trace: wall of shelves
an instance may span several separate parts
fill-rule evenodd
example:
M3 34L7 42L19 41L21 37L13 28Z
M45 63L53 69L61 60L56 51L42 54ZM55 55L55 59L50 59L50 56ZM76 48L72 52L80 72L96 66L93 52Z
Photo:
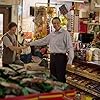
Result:
M100 25L100 23L87 23L90 25Z
M77 23L79 24L79 26L78 29L79 27L78 32L81 33L85 33L83 34L87 33L91 33L95 35L97 34L97 32L93 27L96 25L100 25L100 7L95 7L95 3L92 3L96 0L92 0L91 2L83 3L77 3L73 4L75 5L75 10L79 13L74 13L76 14L78 14L76 15L80 18L79 19ZM74 30L75 30L77 29L75 25ZM76 32L78 31L76 31L74 31ZM76 26L76 23L75 24Z
M77 70L78 69L74 69L74 72L72 67L72 70L71 68L70 68L68 68L67 71L78 75L84 77L89 78L87 79L91 79L95 81L100 82L100 76L97 76L91 73L86 72Z
M68 67L67 70L68 74L66 82L71 85L82 90L91 94L97 97L100 97L100 89L99 91L100 85L100 65L98 64L85 62L85 61L76 60L75 59L73 64L74 64L72 67Z
M67 79L67 83L80 89L91 94L95 96L100 97L100 93L98 93L90 89L88 89L85 87L81 85L76 83L77 82L73 82L72 80Z

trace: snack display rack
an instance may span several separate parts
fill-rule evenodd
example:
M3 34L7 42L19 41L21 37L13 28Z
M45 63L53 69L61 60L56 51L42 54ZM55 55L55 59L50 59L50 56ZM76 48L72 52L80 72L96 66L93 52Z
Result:
M74 66L70 67L67 68L67 72L69 73L69 77L68 75L67 80L66 82L71 85L80 89L93 95L97 97L100 97L99 87L100 85L99 86L100 82L100 78L99 71L100 73L99 69L100 71L100 65L94 64L96 63L91 63L83 61L78 60L74 60ZM72 78L73 77L75 78Z

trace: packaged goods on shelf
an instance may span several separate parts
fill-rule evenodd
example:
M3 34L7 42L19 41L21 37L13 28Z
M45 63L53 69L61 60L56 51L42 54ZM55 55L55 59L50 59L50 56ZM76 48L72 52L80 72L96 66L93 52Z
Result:
M100 72L99 69L100 65L99 64L91 63L79 60L74 60L73 66L67 68L68 73L67 80L66 82L77 88L78 88L95 96L99 98L100 98L100 74L99 76Z

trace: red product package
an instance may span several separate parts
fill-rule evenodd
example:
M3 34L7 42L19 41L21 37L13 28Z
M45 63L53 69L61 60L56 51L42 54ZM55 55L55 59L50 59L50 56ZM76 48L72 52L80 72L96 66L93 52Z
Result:
M82 33L87 33L87 24L83 23L83 21L80 21L79 28L79 32Z

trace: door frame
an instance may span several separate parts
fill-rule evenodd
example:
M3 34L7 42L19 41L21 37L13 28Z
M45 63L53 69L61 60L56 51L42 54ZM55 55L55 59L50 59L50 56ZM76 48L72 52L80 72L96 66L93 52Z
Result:
M0 5L0 14L3 14L3 34L7 32L8 31L8 27L7 27L9 22L11 21L11 12L12 6L6 5Z

